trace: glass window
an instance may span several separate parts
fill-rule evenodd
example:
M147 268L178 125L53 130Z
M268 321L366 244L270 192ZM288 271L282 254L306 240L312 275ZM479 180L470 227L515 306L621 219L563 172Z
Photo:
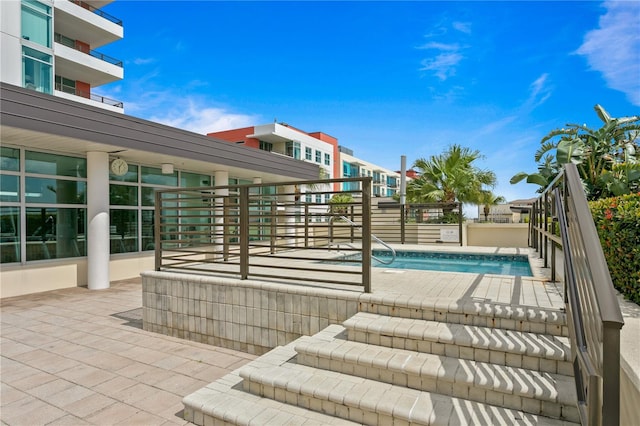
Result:
M160 185L176 187L178 184L178 176L176 171L170 174L163 174L161 169L157 168L141 166L141 179L142 183L146 183L156 185Z
M149 187L142 187L141 190L141 205L144 206L154 206L155 204L155 188Z
M262 150L270 152L273 150L273 144L269 142L260 141L259 144L259 149Z
M299 142L293 141L287 141L285 145L285 154L290 157L297 159L301 159L301 147Z
M49 48L51 48L51 8L48 6L37 1L29 0L22 0L21 19L22 38Z
M329 165L331 164L330 155L331 154L325 153L324 156L324 163L325 165Z
M207 175L195 174L196 173L180 172L180 187L192 188L195 187L206 187L211 186L211 177Z
M20 261L20 222L19 207L4 207L0 207L0 263L11 263Z
M86 204L86 182L80 181L52 179L53 178L42 178L26 177L25 184L25 202L30 203L61 204Z
M52 94L52 56L42 52L23 46L23 86L26 88L49 94Z
M26 261L86 256L86 208L50 208L26 207Z
M19 176L15 175L8 175L0 174L0 201L7 202L20 202L19 196L20 192L19 187Z
M138 210L126 210L110 209L110 253L125 253L138 251Z
M321 163L322 159L322 153L320 151L316 150L315 153L315 162L317 163Z
M312 149L309 147L305 147L305 159L311 161L312 159Z
M6 147L0 147L0 170L7 171L20 171L20 164L19 149Z
M119 176L114 174L110 172L109 178L111 181L115 181L135 183L138 182L138 166L129 164L127 174Z
M145 251L150 250L154 250L155 245L154 242L154 210L142 210L142 220L141 224L142 230L142 243L141 250Z
M25 168L26 172L33 173L86 178L86 159L82 158L59 155L39 152L26 151L25 158Z
M322 195L320 194L316 194L315 197L315 202L319 204L322 203Z
M109 190L110 188L110 205L119 205L138 206L138 187L129 185L121 185L111 184Z

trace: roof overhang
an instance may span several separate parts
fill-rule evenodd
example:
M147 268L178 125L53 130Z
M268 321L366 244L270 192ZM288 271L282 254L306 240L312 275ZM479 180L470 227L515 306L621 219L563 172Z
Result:
M7 84L0 82L0 134L3 145L13 145L68 154L83 155L91 151L108 152L130 161L148 165L170 162L177 168L196 172L209 173L220 170L227 170L233 176L244 178L261 177L265 183L292 180L315 180L319 178L319 169L317 165L223 141L202 135L153 122Z

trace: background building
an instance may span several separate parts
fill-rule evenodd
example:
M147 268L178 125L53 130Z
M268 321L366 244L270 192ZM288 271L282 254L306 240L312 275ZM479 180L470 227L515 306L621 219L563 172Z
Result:
M112 1L108 0L86 2L80 1L70 1L2 0L0 4L0 28L1 34L0 73L4 82L40 92L62 97L117 112L124 112L123 105L120 101L105 98L94 93L94 88L122 79L124 74L122 61L105 55L95 49L123 38L123 22L99 9Z
M341 170L339 177L343 178L352 177L372 177L372 195L378 197L391 197L400 191L400 173L386 169L364 160L358 158L354 156L353 151L343 146L339 146ZM359 183L351 183L345 182L343 190L358 189L352 186Z

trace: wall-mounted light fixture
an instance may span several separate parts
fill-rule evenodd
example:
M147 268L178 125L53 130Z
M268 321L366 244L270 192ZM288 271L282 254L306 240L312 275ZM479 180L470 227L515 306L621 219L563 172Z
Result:
M173 174L174 170L174 165L170 163L163 163L162 166L162 173L165 174Z

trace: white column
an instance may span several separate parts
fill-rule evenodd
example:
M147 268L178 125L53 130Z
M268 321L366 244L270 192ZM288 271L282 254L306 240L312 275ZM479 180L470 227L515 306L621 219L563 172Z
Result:
M92 290L109 288L110 283L109 276L109 258L110 254L109 221L109 158L107 152L87 152L87 205L88 209L87 244L88 272L88 288Z

